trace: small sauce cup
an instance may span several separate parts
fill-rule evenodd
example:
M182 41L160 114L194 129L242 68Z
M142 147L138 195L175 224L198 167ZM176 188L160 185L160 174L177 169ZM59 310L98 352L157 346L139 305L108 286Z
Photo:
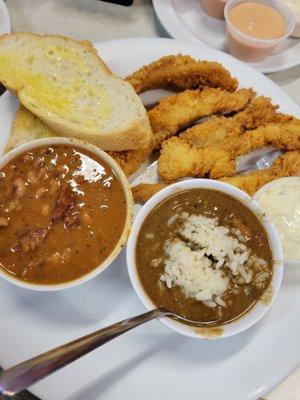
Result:
M174 331L187 336L200 339L219 339L237 334L249 328L262 318L268 310L273 302L280 288L283 274L283 255L279 236L274 226L265 216L257 202L252 199L249 195L229 184L214 180L204 179L188 179L171 185L156 193L142 208L135 218L130 236L128 240L126 252L128 273L135 292L141 301L148 310L153 310L157 307L148 296L141 282L137 268L136 257L136 247L139 233L144 221L150 212L161 202L177 193L187 190L200 188L218 190L235 198L241 202L255 214L260 220L268 236L273 258L273 272L271 281L261 300L257 301L246 313L231 322L218 326L209 328L199 328L187 325L167 317L160 319L160 322Z
M284 188L285 185L291 184L298 185L300 188L300 177L287 177L283 178L277 179L268 183L263 186L254 194L253 198L259 203L260 203L260 199L262 195L270 190L280 188ZM300 271L300 257L287 257L284 252L284 243L283 245L283 249L284 263L286 267L293 267ZM286 203L287 208L288 206L288 199L285 199ZM266 208L265 210L266 214L268 214L268 210ZM280 235L280 232L278 228L278 232ZM271 216L270 219L272 220Z
M295 27L295 17L292 11L282 3L276 0L229 0L226 4L224 12L226 23L226 45L230 53L235 57L241 60L254 63L262 61L267 58L279 43L292 34ZM243 3L249 2L254 3L263 4L272 8L279 12L285 20L286 28L285 33L283 36L273 39L260 39L246 34L238 30L232 23L230 19L229 13L231 9Z
M224 19L224 10L227 0L199 0L201 6L206 13L210 16L217 19Z

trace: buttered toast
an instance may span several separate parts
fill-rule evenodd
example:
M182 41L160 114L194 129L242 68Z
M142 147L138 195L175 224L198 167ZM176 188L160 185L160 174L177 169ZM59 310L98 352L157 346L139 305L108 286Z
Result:
M28 33L3 34L0 38L0 82L8 89L17 96L21 103L58 135L82 139L94 144L105 150L119 151L146 147L151 141L152 133L147 113L140 99L130 84L114 75L100 58L91 44L86 41L79 42L70 38L53 35L42 36Z

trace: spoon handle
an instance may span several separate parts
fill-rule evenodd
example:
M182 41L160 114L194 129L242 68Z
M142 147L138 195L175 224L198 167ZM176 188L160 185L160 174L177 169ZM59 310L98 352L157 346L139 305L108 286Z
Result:
M0 373L0 394L11 396L20 391L27 388L41 379L47 376L93 350L120 335L144 323L153 319L165 316L169 313L159 309L155 309L146 313L124 320L68 343L37 356Z

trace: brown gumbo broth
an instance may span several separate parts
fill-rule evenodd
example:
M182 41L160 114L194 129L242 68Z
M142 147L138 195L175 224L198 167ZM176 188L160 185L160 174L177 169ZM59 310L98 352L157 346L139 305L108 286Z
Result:
M148 296L159 307L163 307L191 320L200 321L215 321L216 325L228 322L236 318L244 313L259 300L270 283L273 265L272 256L267 235L258 218L244 204L232 197L219 191L207 189L194 189L175 194L158 205L146 218L139 233L136 249L136 258L138 273L142 284ZM218 218L219 225L226 227L231 230L239 230L245 239L245 245L257 258L265 260L269 276L264 285L256 285L254 277L260 272L260 266L256 265L252 281L248 283L235 283L236 278L230 281L230 286L223 296L226 307L217 306L212 308L193 298L187 297L180 286L167 287L165 282L159 280L165 269L166 252L164 248L166 241L178 238L178 229L180 225L180 221L168 225L169 219L179 212L186 212L190 215L199 215L210 218ZM229 277L234 278L228 268L225 272ZM160 261L154 263L155 259Z
M111 168L101 159L88 151L69 145L55 145L36 148L15 157L0 170L0 267L11 275L24 281L42 284L58 284L74 280L88 273L100 265L111 253L120 239L125 225L126 215L126 197L120 181Z

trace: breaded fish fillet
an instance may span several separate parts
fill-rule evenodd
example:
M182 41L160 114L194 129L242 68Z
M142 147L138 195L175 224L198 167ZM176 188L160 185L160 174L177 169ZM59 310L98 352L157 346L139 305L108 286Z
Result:
M288 152L277 158L273 164L269 169L256 171L242 175L237 175L232 177L228 177L220 179L220 180L228 183L239 188L247 193L252 196L258 189L267 183L279 178L292 176L300 174L300 151L291 151L293 152Z
M153 132L153 141L147 148L134 151L114 152L109 153L119 164L126 174L128 176L134 173L153 151L156 148L160 148L162 142L168 138L174 135L182 128L190 125L201 117L210 115L216 112L228 112L237 111L244 108L254 95L253 89L242 89L238 92L232 93L218 89L206 88L203 91L197 90L194 91L188 90L178 94L169 96L161 100L158 105L148 112L148 114Z
M198 149L189 145L179 138L177 137L173 137L163 143L160 156L158 160L158 172L162 179L168 182L175 181L185 177L201 177L208 176L212 178L217 179L223 176L230 176L235 174L235 162L230 158L230 154L220 148L212 148Z
M271 103L271 99L263 96L260 96L253 99L245 109L235 114L232 118L233 121L238 124L241 130L246 130L255 129L260 126L267 123L272 122L280 122L280 115L282 114L277 114L276 111L278 109L278 105L274 105Z
M164 188L168 186L168 184L164 183L158 183L150 184L142 183L140 184L135 186L131 188L134 200L137 203L144 203L149 199L155 194Z
M235 157L247 154L254 150L267 146L271 146L283 150L300 150L300 120L295 119L290 122L277 124L273 123L261 126L254 130L248 131L237 139L229 140L225 143L225 147L231 154L235 159Z
M131 150L119 152L107 152L119 165L122 169L126 176L129 176L136 172L139 168L152 152L153 149L150 145L148 148L136 150Z
M141 93L151 89L174 86L180 89L193 89L205 86L218 87L230 91L235 91L238 85L237 79L233 78L228 70L225 69L220 63L208 61L197 61L191 57L179 54L177 55L171 55L163 57L147 65L136 71L125 79L134 87L136 93Z
M204 148L214 146L222 147L225 142L229 140L233 140L239 137L241 133L241 129L239 125L231 118L227 118L223 116L212 118L202 123L196 125L186 130L179 135L180 139L189 144L198 148Z
M239 137L243 133L245 129L254 129L265 123L271 122L277 119L276 112L277 106L273 106L269 98L261 96L253 99L245 109L237 113L232 117L226 118L222 116L213 118L192 127L180 134L179 137L191 145L201 148L218 145L223 148L227 141L233 140Z
M188 90L162 99L159 104L148 112L151 126L154 134L153 139L155 147L159 148L162 142L174 135L179 131L190 126L202 117L209 116L215 113L227 113L244 109L255 94L252 89L242 89L236 92L232 93L224 90L211 88L206 88L203 90Z

